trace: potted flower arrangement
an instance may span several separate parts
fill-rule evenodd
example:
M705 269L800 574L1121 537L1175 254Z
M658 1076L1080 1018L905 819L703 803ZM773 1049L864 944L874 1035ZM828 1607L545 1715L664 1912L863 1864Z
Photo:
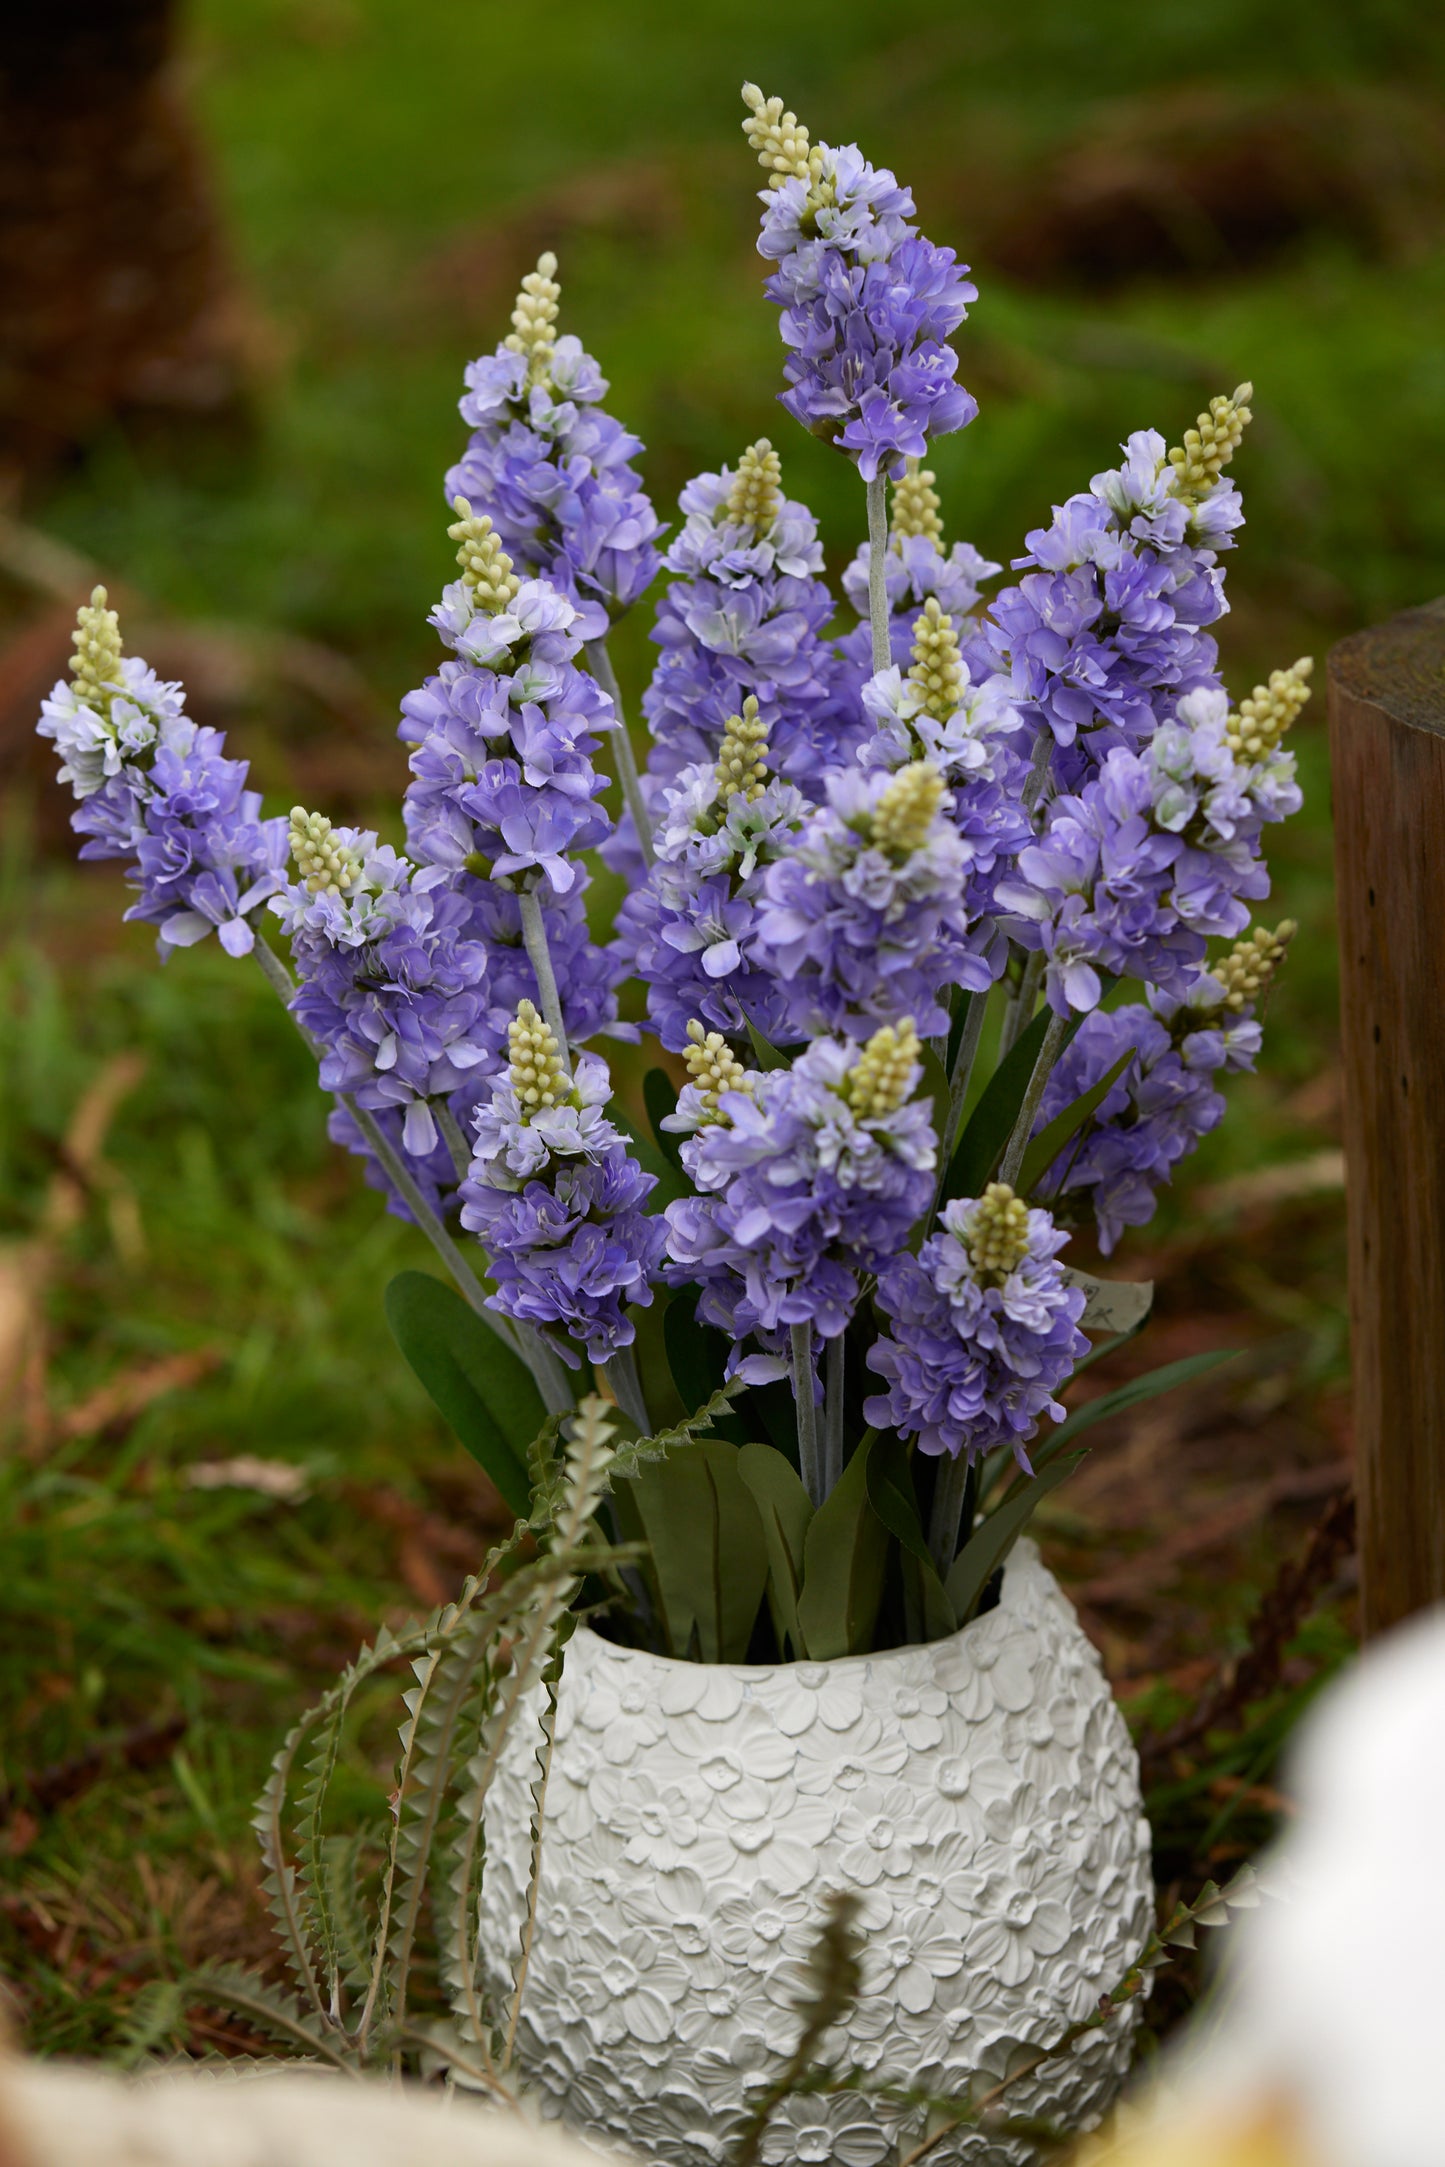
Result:
M1101 1416L1197 1371L1182 1363L1065 1414L1069 1380L1144 1323L1149 1293L1067 1268L1069 1228L1092 1219L1106 1253L1224 1109L1217 1079L1256 1058L1261 1002L1293 928L1247 930L1268 885L1261 836L1300 802L1284 734L1309 693L1302 661L1231 709L1211 636L1241 505L1227 468L1249 420L1250 386L1214 399L1175 449L1150 429L1028 537L1011 583L964 542L946 548L928 444L975 418L950 341L977 295L953 253L921 235L907 189L746 86L746 134L766 173L760 243L785 347L783 406L859 469L868 533L842 582L858 622L839 632L815 525L766 437L685 489L667 548L596 363L560 325L555 259L524 278L507 337L466 372L467 447L447 480L460 573L431 615L447 659L403 704L405 853L308 810L265 818L244 768L122 644L103 590L81 611L72 674L44 704L87 857L123 857L164 956L209 936L261 965L317 1055L334 1137L431 1241L451 1281L405 1272L386 1294L400 1348L520 1520L504 1569L532 1606L527 1634L466 1644L485 1686L459 1791L451 2040L470 2040L482 2082L513 2065L568 2118L655 2157L709 2156L745 2120L828 1888L859 1892L864 1990L836 2036L855 2088L796 2102L769 2142L867 2167L903 2126L900 2083L942 2093L1081 2020L1133 1962L1147 1932L1150 1883L1135 1758L1091 1647L1023 1531ZM375 1969L351 2028L324 1888L295 1946L324 1952L333 1991L295 2023L346 2059L382 2020L407 2038L385 1936L430 1835L408 1819L416 1771L444 1759L427 1696L443 1672L467 1685L457 1618L499 1618L501 1566L422 1634ZM1122 2020L1031 2080L1027 2111L1075 2125L1100 2111L1128 2053ZM609 627L666 571L639 770L607 648ZM663 1049L629 1114L597 1043L642 1033ZM624 894L610 929L587 910L598 856ZM270 1848L281 1915L293 1884ZM609 744L620 796L593 763Z

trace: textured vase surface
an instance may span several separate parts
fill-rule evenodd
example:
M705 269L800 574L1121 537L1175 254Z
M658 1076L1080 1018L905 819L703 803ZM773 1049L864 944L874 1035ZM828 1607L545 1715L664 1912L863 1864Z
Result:
M615 1646L582 1628L567 1647L545 1805L537 1919L518 2028L520 2061L547 2106L579 2130L667 2163L712 2161L727 2150L758 2088L777 2074L798 2036L792 2005L828 1889L852 1887L864 1898L864 1994L828 2050L876 2078L956 2094L977 2070L1003 2074L1013 2043L1047 2044L1091 2010L1134 1960L1152 1921L1152 1886L1136 1756L1092 1645L1033 1546L1021 1541L1006 1568L999 1605L947 1640L830 1662L755 1666L698 1665ZM516 1725L487 1804L482 1933L499 1989L515 1969L528 1869L538 1727ZM922 2129L921 2118L859 2096L791 2099L773 2119L764 2158L874 2167ZM1130 2010L1010 2093L1009 2112L1085 2127L1104 2110L1128 2063ZM1001 2163L1029 2157L1014 2140L955 2137L929 2158Z

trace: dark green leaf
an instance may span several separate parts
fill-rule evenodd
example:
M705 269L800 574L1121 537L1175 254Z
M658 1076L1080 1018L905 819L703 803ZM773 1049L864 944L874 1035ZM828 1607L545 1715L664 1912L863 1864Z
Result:
M798 1601L803 1579L806 1533L815 1512L799 1474L782 1454L766 1444L755 1442L744 1445L738 1453L738 1473L753 1497L760 1516L769 1562L768 1592L780 1641L785 1635L791 1643L794 1660L808 1655L798 1616Z
M385 1295L385 1313L399 1348L455 1434L486 1471L510 1508L520 1515L530 1510L530 1487L524 1455L547 1415L531 1373L493 1334L449 1285L425 1272L404 1271L391 1280Z
M1047 1029L1050 1012L1046 1007L1032 1020L992 1074L964 1128L950 1164L943 1192L943 1201L981 1194L991 1177L1014 1126L1031 1075Z
M664 1458L641 1466L634 1481L615 1492L625 1526L633 1514L651 1553L652 1578L672 1655L716 1663L744 1661L768 1576L769 1556L759 1511L739 1471L739 1453L736 1447L707 1439L671 1447Z
M930 1043L924 1043L921 1054L921 1093L931 1101L934 1132L939 1138L944 1135L949 1111L950 1089L947 1071Z
M1044 1442L1033 1447L1031 1455L1036 1472L1047 1464L1077 1436L1098 1423L1189 1382L1238 1357L1238 1350L1221 1350L1188 1357L1148 1373L1074 1411Z
M644 1171L652 1175L657 1185L648 1198L647 1209L659 1214L667 1204L691 1193L690 1184L676 1166L619 1106L614 1098L608 1109L608 1118L627 1135L633 1156Z
M868 1461L867 1490L873 1509L906 1554L905 1570L919 1603L924 1630L929 1640L943 1637L956 1629L955 1617L927 1544L916 1499L907 1447L892 1434L876 1439Z
M684 1288L673 1294L664 1312L662 1324L664 1346L673 1382L685 1409L701 1407L724 1383L728 1343L724 1335L696 1317L696 1291ZM723 1415L714 1426L718 1434L739 1445L747 1441L749 1432L736 1415Z
M956 1558L944 1585L958 1621L968 1623L993 1573L1002 1564L1041 1500L1070 1476L1088 1454L1082 1451L1054 1461L1047 1470L1025 1479L973 1533Z
M675 1112L679 1096L670 1079L662 1069L654 1068L645 1073L642 1088L644 1104L658 1148L668 1161L680 1174L683 1170L680 1155L681 1137L663 1127L663 1122Z
M1018 1185L1019 1194L1030 1195L1070 1141L1092 1116L1124 1071L1136 1058L1135 1049L1129 1048L1117 1059L1104 1076L1061 1111L1030 1143L1023 1158Z
M759 1067L764 1070L784 1069L790 1065L789 1056L775 1048L750 1021L747 1027L754 1054Z
M868 1500L867 1466L875 1439L872 1431L864 1436L834 1489L817 1510L807 1530L804 1554L804 1581L798 1607L800 1627L812 1660L825 1660L868 1650L882 1595L889 1532Z

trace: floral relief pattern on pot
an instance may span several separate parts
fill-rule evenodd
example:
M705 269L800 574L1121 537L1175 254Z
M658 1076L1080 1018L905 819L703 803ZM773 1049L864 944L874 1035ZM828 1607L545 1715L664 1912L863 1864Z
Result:
M610 1644L584 1627L567 1646L547 1793L537 1920L518 2029L521 2066L548 2108L588 2134L670 2163L720 2158L761 2086L776 2076L797 2035L792 2005L827 1890L848 1885L863 1893L864 1993L828 2052L873 2078L957 2094L975 2071L1001 2073L1012 2043L1045 2044L1091 2010L1133 1961L1152 1921L1152 1886L1136 1756L1091 1644L1032 1544L1022 1541L1009 1559L998 1606L949 1639L841 1661L753 1667L689 1664ZM483 1939L504 1992L520 1946L538 1730L520 1724L487 1804ZM791 2099L773 2118L763 2156L876 2167L920 2121L871 2100L849 2095ZM1102 2113L1128 2065L1130 2010L1011 2093L1010 2112L1079 2128ZM939 2147L938 2159L1001 2163L1028 2156L1013 2142L972 2133Z

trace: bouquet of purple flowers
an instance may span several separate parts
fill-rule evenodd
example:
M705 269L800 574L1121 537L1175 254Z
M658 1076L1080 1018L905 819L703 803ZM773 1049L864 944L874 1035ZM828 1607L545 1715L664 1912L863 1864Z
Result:
M1269 892L1262 836L1301 802L1284 735L1309 694L1304 660L1230 707L1210 629L1226 608L1221 560L1243 518L1228 466L1250 418L1248 385L1213 401L1175 449L1149 429L1029 536L1009 583L967 543L946 547L928 446L976 417L952 341L977 294L962 264L919 232L910 192L852 148L816 144L781 103L746 85L746 133L767 174L759 242L786 352L782 405L859 469L869 536L842 578L854 621L841 631L815 525L766 437L685 488L668 547L635 463L643 447L606 409L607 381L560 320L555 258L524 279L507 337L466 372L467 446L446 481L459 572L430 615L446 659L402 704L404 851L303 809L267 818L219 733L187 719L181 691L126 655L103 589L80 614L72 673L44 704L86 858L121 857L164 955L208 937L261 963L317 1057L335 1138L432 1242L453 1283L405 1272L387 1292L393 1331L436 1402L519 1515L528 1513L542 1444L599 1375L639 1439L686 1418L607 1506L644 1561L616 1582L617 1632L702 1660L828 1656L949 1632L978 1610L1032 1507L1082 1456L1073 1441L1118 1395L1066 1416L1059 1396L1083 1364L1142 1322L1148 1302L1065 1267L1068 1228L1091 1218L1106 1254L1224 1110L1218 1080L1257 1057L1262 1000L1294 928L1250 929L1251 907ZM639 770L606 639L663 569ZM657 1041L635 1120L620 1105L600 1041ZM625 893L609 929L587 910L598 858ZM657 1302L666 1314L639 1350L636 1317Z

